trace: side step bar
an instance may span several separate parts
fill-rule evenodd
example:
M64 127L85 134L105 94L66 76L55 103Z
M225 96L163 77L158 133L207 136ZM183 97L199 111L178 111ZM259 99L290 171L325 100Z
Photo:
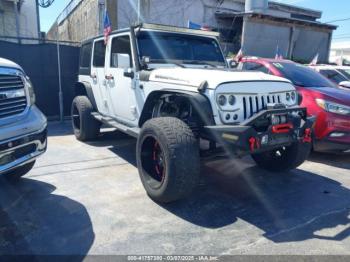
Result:
M91 114L95 119L99 121L120 131L136 138L138 137L140 132L140 128L136 127L130 127L125 125L110 117L107 117L95 112Z

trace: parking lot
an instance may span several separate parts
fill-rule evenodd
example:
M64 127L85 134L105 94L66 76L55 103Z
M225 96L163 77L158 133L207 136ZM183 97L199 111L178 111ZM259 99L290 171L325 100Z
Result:
M245 254L350 254L350 218L350 156L339 156L314 153L298 170L283 174L268 173L256 167L249 157L241 160L220 159L203 162L201 170L202 180L196 191L187 199L173 204L161 205L148 198L141 184L135 164L135 140L118 132L105 131L97 141L86 144L77 141L71 132L70 123L49 123L49 151L40 159L32 172L15 185L0 177L0 254L141 254L213 254L220 255Z

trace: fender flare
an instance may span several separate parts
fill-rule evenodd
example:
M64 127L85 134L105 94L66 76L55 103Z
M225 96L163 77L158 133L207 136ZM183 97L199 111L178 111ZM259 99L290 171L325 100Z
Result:
M74 95L77 96L83 95L88 97L93 106L94 110L97 110L97 106L96 102L91 85L87 82L76 82L74 86Z
M154 91L149 94L146 101L141 114L139 121L139 127L142 127L144 123L152 117L152 111L155 104L161 96L168 94L186 97L190 102L196 112L200 118L201 124L203 126L210 126L215 125L215 122L212 109L211 104L208 98L204 95L200 93L188 91L178 90L169 90L165 89L165 90Z

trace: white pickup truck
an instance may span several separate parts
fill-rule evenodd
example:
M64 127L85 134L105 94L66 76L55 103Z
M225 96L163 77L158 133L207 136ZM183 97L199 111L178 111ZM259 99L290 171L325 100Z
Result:
M218 144L229 157L251 155L260 167L273 171L283 171L293 169L302 164L307 157L311 147L311 129L313 121L307 118L306 109L298 107L298 97L294 87L288 80L257 72L234 71L228 68L217 39L218 33L181 28L147 24L142 24L126 29L113 32L106 44L103 35L82 43L78 81L75 86L76 97L72 105L72 119L74 131L77 139L84 141L97 138L102 123L106 124L137 138L136 158L141 180L149 196L156 201L165 202L175 201L187 195L197 184L200 173L199 166L201 154L199 144L199 140L208 140L210 145L206 153L215 154Z

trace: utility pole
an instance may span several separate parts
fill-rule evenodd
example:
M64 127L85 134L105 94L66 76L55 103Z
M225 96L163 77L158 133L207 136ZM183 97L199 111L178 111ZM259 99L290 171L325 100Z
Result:
M140 20L141 12L141 0L136 0L138 1L137 10L137 23L139 24L141 21L140 22L141 18Z
M57 19L56 22L56 30L57 28L56 35L57 53L58 69L58 73L59 91L59 103L60 121L63 122L64 120L64 116L63 99L63 95L61 77L61 64L60 53L59 34L59 24Z
M20 26L19 17L18 8L18 4L15 0L15 2L13 2L14 11L15 15L16 29L16 33L18 41L18 43L21 43L20 32Z

